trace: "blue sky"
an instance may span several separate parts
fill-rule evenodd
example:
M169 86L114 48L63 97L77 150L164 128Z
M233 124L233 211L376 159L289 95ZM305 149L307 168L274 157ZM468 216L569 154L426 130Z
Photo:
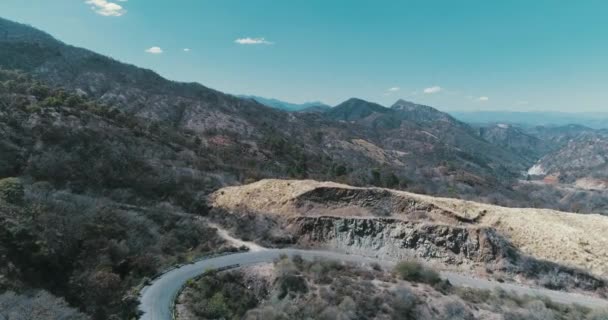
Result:
M129 63L152 69L173 80L194 81L228 93L261 95L293 102L320 100L330 104L336 104L351 97L357 97L389 105L399 98L432 105L445 110L509 110L608 111L608 1L512 0L507 1L469 0L382 1L364 0L216 0L51 0L0 0L0 16L35 26L48 32L65 42L90 49Z

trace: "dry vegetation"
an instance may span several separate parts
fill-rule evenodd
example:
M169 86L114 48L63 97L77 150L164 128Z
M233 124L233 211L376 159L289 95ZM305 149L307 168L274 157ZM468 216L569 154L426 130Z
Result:
M608 274L608 236L604 233L608 228L608 217L594 214L578 214L542 209L520 208L510 208L446 198L439 198L399 191L381 189L382 201L364 204L358 199L344 197L338 201L331 203L316 203L309 195L316 190L340 189L345 190L368 190L330 182L318 182L310 180L263 180L249 185L224 188L214 193L210 198L214 206L230 211L247 211L282 218L301 215L377 216L374 211L383 205L392 217L404 219L412 219L411 208L423 208L428 212L451 217L458 217L476 226L485 226L494 228L507 238L524 253L539 259L543 259L571 266L590 270L596 274L604 276ZM453 219L444 219L439 222L446 223Z
M435 272L419 263L411 261L400 263L391 273L376 265L361 266L324 260L306 261L296 256L290 259L285 257L270 265L250 267L236 271L213 273L190 283L181 296L178 319L244 319L253 320L306 319L380 319L455 320L492 319L519 320L529 319L548 320L552 319L603 320L608 315L601 311L591 311L583 307L559 305L548 300L527 296L520 296L500 290L491 291L453 287L449 283L439 280Z

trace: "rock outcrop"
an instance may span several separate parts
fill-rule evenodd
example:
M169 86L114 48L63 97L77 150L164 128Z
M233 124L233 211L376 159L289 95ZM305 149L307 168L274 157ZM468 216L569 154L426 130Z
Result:
M287 228L300 245L325 246L349 252L370 256L376 256L396 260L413 257L431 259L435 259L448 264L463 264L496 262L506 257L515 249L491 228L455 226L416 222L387 218L351 218L329 217L298 217L291 220Z

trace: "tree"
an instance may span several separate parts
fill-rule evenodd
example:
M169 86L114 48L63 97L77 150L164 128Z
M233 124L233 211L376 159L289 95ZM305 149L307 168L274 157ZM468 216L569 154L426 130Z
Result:
M1 199L7 202L15 204L19 204L23 202L24 194L24 188L21 182L18 178L7 178L0 180L0 199Z
M384 183L387 188L394 188L400 186L400 181L398 177L393 173L390 173L390 174L386 176L384 180L385 180Z
M230 315L230 311L223 295L220 291L214 295L210 300L208 306L207 312L207 316L214 318L222 318L226 317Z
M343 165L342 164L335 166L332 168L333 174L336 177L344 176L347 172L347 168Z
M375 168L371 170L371 184L375 186L381 186L381 174L379 169Z

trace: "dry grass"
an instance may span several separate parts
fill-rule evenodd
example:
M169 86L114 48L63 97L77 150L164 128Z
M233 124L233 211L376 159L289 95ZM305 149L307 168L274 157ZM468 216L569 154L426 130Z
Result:
M608 217L594 214L577 214L543 209L521 208L510 208L446 198L439 198L391 190L394 196L405 200L412 199L422 203L429 203L459 216L476 220L479 225L493 227L506 236L523 252L534 257L585 269L602 276L608 276ZM303 208L296 208L295 203L299 196L320 187L359 189L353 187L331 182L319 182L311 180L264 180L248 185L221 189L212 196L213 205L230 210L245 209L249 211L280 216L291 216L301 214Z

